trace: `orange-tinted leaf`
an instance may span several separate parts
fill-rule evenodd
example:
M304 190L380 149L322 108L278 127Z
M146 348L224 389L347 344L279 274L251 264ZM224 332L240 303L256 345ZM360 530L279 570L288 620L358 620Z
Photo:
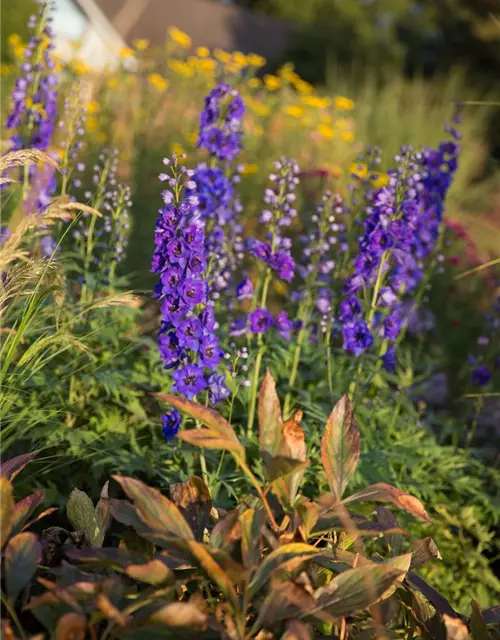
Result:
M353 413L352 403L346 394L336 404L327 421L321 445L321 457L323 466L331 491L336 502L340 501L345 490L356 469L360 455L359 432Z
M122 487L129 498L133 500L136 508L137 514L145 524L155 530L164 534L173 536L188 540L192 540L194 537L192 532L176 505L164 496L156 489L149 487L140 481L132 478L115 475L114 478Z
M120 626L126 626L128 622L128 618L117 609L114 605L104 593L99 593L95 600L95 604L98 609L102 612L105 617Z
M182 397L174 396L170 394L157 393L156 395L160 400L164 401L178 409L180 411L192 417L201 424L206 426L215 431L224 439L239 444L243 456L244 451L231 425L218 413L212 409L194 402Z
M444 613L443 618L446 630L446 634L447 640L470 640L470 635L467 626L460 619L448 616Z
M201 429L192 429L179 432L178 437L184 441L192 445L210 449L221 450L226 450L234 453L241 457L243 449L240 443L222 437L217 431L210 429L203 428Z
M285 632L280 640L311 640L312 637L310 625L304 623L297 620L292 620L287 623Z
M84 640L87 634L87 630L88 626L86 617L82 614L70 612L65 614L59 619L55 632L55 640Z
M244 565L251 570L259 561L261 556L262 542L262 538L261 529L265 522L265 515L263 510L248 509L240 515L239 520L241 528L241 551Z
M305 439L305 433L300 424L302 413L300 410L294 417L286 421L283 425L282 434L282 439L277 453L281 457L297 461L298 467L284 478L280 478L273 483L273 491L278 497L283 505L292 505L295 499L306 468L308 464L307 459L307 453Z
M365 501L388 502L392 504L418 518L427 522L431 521L421 501L417 498L397 488L385 483L377 483L350 496L342 501L344 505L356 501L365 500Z
M45 493L43 490L39 490L28 496L19 502L15 504L13 516L13 527L14 531L20 531L23 527L26 521L43 501L45 497Z
M109 480L104 485L101 491L100 498L95 508L95 517L99 530L99 534L96 540L96 546L102 546L107 531L111 523L111 515L109 507Z
M147 563L130 565L125 570L126 574L138 581L153 585L160 585L169 581L173 575L172 571L159 559L153 559Z
M196 539L201 540L209 521L210 514L212 507L212 501L208 487L202 478L194 476L183 483L174 484L169 486L170 496L180 511L193 532Z
M15 506L13 498L13 491L12 486L7 476L2 476L0 480L0 548L3 548L9 537L13 524L13 519Z
M318 521L319 512L319 508L317 504L303 498L301 502L295 508L295 518L294 522L295 526L300 532L304 541L308 540L311 532Z
M39 452L33 452L28 454L23 454L1 463L0 475L12 481L27 465Z
M315 602L313 596L305 590L303 586L291 581L273 586L259 608L259 614L255 626L271 626L288 619L296 619L315 609Z
M27 522L23 525L22 529L25 530L29 528L35 523L47 516L57 511L58 511L58 507L51 507L47 509L40 513L31 520Z
M24 532L17 535L10 540L5 550L5 576L7 595L10 601L14 603L22 590L31 580L36 572L38 564L41 560L41 547L35 534L27 532Z
M194 603L186 602L172 602L158 609L148 618L148 622L157 625L166 625L170 627L185 628L191 628L202 631L206 628L207 615L200 610Z
M295 472L303 470L309 465L308 461L305 462L282 456L277 456L271 459L270 464L267 470L267 476L270 483L279 478L285 477Z
M267 369L259 393L258 406L259 438L260 448L265 467L269 468L271 461L278 453L280 449L282 440L283 422L281 412L280 402L276 392L275 380Z

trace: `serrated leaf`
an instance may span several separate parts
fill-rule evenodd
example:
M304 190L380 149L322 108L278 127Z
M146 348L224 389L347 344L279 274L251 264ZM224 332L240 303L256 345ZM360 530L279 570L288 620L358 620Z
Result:
M93 502L87 494L75 487L69 497L66 509L68 519L76 531L81 530L85 532L89 541L92 546L99 546L96 542L100 539L101 533L95 515Z
M12 538L7 545L5 551L5 578L7 595L12 604L15 602L19 594L22 590L31 580L35 574L39 563L41 560L41 547L35 534L27 532L23 532Z
M263 587L277 569L282 568L287 562L298 560L306 561L319 553L318 548L302 543L290 543L279 547L273 550L258 567L248 586L248 597L251 598Z
M39 452L33 452L28 454L23 454L1 463L0 469L0 473L1 477L5 477L12 481L27 465Z
M226 450L234 453L241 457L241 445L231 440L221 437L217 431L205 428L193 429L179 432L177 437L191 445L216 450Z
M417 498L401 490L386 483L376 483L342 500L342 504L348 504L352 502L363 500L367 501L384 502L388 502L418 518L427 522L432 522L426 511L421 501Z
M486 623L484 619L478 602L473 599L472 603L472 612L470 624L471 624L471 632L473 640L493 640L487 628Z
M349 616L368 607L378 601L383 594L393 585L398 582L403 572L396 568L389 565L380 565L370 564L347 570L335 577L328 585L317 590L316 595L317 606L337 618Z
M167 536L174 536L186 540L193 540L194 536L189 526L184 519L181 513L174 503L161 494L157 489L149 487L140 481L127 477L115 475L114 478L122 487L129 498L133 500L137 514L144 524L151 528L154 534L155 531Z
M335 502L339 502L346 488L356 469L360 455L359 432L353 413L353 408L348 396L344 395L336 404L327 421L321 444L321 457L324 470Z
M13 524L13 519L15 506L13 498L13 489L11 483L6 475L0 478L0 548L3 548L9 537Z

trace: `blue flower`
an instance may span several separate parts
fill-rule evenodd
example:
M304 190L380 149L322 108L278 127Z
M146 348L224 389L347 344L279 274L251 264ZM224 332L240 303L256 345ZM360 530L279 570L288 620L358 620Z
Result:
M177 434L180 428L181 424L181 415L178 410L174 408L170 408L162 417L162 432L167 442L171 441Z
M360 355L373 344L373 337L364 319L362 318L355 318L355 319L343 325L343 335L344 339L343 348L351 352L356 356Z
M472 373L472 383L479 386L486 386L491 379L491 373L489 369L486 365L482 365L475 368Z

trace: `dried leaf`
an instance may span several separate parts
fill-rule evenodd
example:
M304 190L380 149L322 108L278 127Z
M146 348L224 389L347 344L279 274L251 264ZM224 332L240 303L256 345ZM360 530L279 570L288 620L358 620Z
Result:
M95 508L94 514L99 530L99 534L96 535L95 546L102 546L107 531L111 523L111 515L109 505L109 480L104 485L101 491L100 498Z
M160 625L166 625L170 627L183 628L191 628L202 631L206 629L206 625L207 615L200 610L194 603L174 602L166 605L158 609L149 617L148 622Z
M304 541L308 540L311 533L318 520L319 514L319 506L316 504L304 498L300 502L299 504L295 506L294 525L296 529L298 529Z
M137 514L145 524L153 530L153 531L191 541L194 537L192 532L176 505L164 496L156 489L152 488L137 480L127 477L115 475L114 478L122 487L129 498L133 500L135 505Z
M203 479L194 476L183 483L170 485L169 489L171 498L179 509L193 532L196 539L201 541L205 530L209 522L210 513L212 508L212 501L209 490Z
M7 476L2 476L0 479L0 548L3 548L9 538L10 533L12 529L14 512L15 506L13 498L13 488Z
M283 423L279 399L277 395L275 382L269 370L266 371L259 393L258 406L259 438L260 448L265 468L269 468L272 460L278 453L281 447L282 439Z
M127 625L128 621L128 617L123 614L118 610L104 593L99 593L95 600L95 604L98 609L102 612L105 617L113 622L119 626L123 627Z
M289 475L298 471L305 470L308 465L308 461L305 462L281 456L277 456L271 459L267 472L268 481L272 483L275 480Z
M308 464L307 459L307 450L305 440L305 433L303 429L300 425L300 421L302 417L302 413L300 410L295 416L284 423L282 433L282 439L278 451L278 456L297 461L297 469L288 474L285 478L281 478L273 483L273 491L279 498L282 504L287 504L292 505L296 498L302 479L304 475L304 471Z
M300 621L296 620L292 620L287 623L285 632L280 640L311 640L312 637L310 625L308 625Z
M170 581L173 576L172 572L163 561L157 558L143 564L134 564L130 565L126 568L125 573L135 580L156 586L164 584Z
M367 564L344 572L336 576L328 585L317 590L315 595L318 608L323 609L336 618L346 617L366 608L378 601L381 596L393 585L399 581L403 572L398 569L387 564Z
M17 535L10 540L5 550L5 576L7 595L10 600L13 604L22 590L32 579L36 572L42 556L41 547L35 534L27 532L24 532Z
M321 445L321 457L324 470L335 502L339 502L346 488L356 469L360 457L359 431L354 417L352 404L346 394L336 404L327 421Z
M390 558L387 562L387 564L401 571L401 576L385 591L380 598L382 600L386 600L392 595L393 595L397 588L401 586L410 568L412 560L412 553L401 555Z
M249 583L247 592L249 598L253 597L266 583L272 576L275 571L290 561L299 559L304 562L312 558L320 552L317 548L303 543L290 543L279 547L271 552L260 565Z
M27 465L39 452L31 452L33 453L19 455L5 462L2 462L1 467L0 473L1 477L5 477L12 481Z
M446 630L446 634L447 640L470 640L470 636L467 627L460 619L448 616L444 613L443 618Z
M435 558L440 560L442 557L435 543L431 537L427 537L420 540L415 543L412 555L411 568L415 569L421 566L428 561Z
M431 521L421 501L417 498L397 488L385 483L376 483L350 496L342 501L342 504L348 504L352 502L363 500L381 502L388 502L393 504L399 508L406 511L416 517L427 522Z
M59 620L55 632L55 640L85 640L87 633L88 626L86 617L81 614L71 612L64 614Z

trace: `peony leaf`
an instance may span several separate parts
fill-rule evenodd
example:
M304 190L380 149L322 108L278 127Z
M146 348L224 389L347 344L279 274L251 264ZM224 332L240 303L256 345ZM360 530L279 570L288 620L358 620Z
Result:
M203 428L201 429L191 429L178 433L178 437L189 444L205 448L219 450L226 450L232 452L241 457L242 448L240 443L222 437L217 431L209 429Z
M0 479L0 512L1 516L0 521L0 548L3 548L8 539L13 526L13 521L15 506L13 498L13 490L12 485L8 478L3 475Z
M397 488L385 483L376 483L350 496L342 501L342 504L348 504L352 502L363 500L367 501L388 502L418 518L427 522L431 522L430 518L420 500L412 495L408 494Z
M87 494L75 487L69 497L66 509L68 519L76 531L83 530L92 546L101 546L102 542L99 545L99 540L103 539L95 514L93 502Z
M282 440L283 422L281 413L280 402L276 392L276 384L269 370L267 369L259 392L258 407L259 435L259 440L261 453L266 469L270 467L272 459L277 455L281 447Z
M204 532L208 524L212 507L212 501L208 487L202 478L194 476L183 483L175 484L170 485L169 489L171 498L179 509L197 539L202 541Z
M12 481L27 465L39 452L33 452L28 454L23 454L1 463L0 475Z
M29 584L36 572L37 566L41 560L42 552L40 544L35 534L28 532L24 532L17 535L10 540L5 550L5 578L7 595L12 604L15 602L19 594L25 586Z

